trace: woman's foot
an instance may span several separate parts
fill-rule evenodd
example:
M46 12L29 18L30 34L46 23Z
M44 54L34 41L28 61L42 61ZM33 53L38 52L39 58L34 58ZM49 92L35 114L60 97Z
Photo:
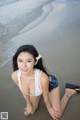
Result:
M67 88L65 88L65 92L68 98L69 97L70 97L76 93L76 90Z
M68 94L66 95L70 97L71 96L75 94L76 93L80 93L80 86L78 85L73 84L69 83L66 83L65 88L65 93Z

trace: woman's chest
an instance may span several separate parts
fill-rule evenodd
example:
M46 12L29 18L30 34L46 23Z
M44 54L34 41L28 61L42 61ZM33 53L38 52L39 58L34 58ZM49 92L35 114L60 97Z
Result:
M35 92L35 78L32 78L28 79L22 79L21 81L22 91L23 91L27 94L33 94L34 96Z

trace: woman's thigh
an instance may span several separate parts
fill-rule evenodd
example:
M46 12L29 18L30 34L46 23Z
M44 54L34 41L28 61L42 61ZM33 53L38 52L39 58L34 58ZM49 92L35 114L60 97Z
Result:
M59 86L55 88L50 92L49 91L49 96L51 104L54 110L57 111L61 112L61 108L60 95L60 90Z
M40 98L40 96L31 96L30 99L33 109L34 113L35 112L38 106Z

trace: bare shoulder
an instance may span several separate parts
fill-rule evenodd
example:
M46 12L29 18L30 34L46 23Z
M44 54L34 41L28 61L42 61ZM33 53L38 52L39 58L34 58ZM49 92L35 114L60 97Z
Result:
M12 80L16 83L18 83L17 74L18 70L14 71L11 75Z
M41 83L41 87L43 91L43 94L48 93L49 82L49 78L43 71L41 74L41 80L40 78Z
M47 75L43 72L41 74L41 83L46 83L47 82L48 84L49 80L49 79Z

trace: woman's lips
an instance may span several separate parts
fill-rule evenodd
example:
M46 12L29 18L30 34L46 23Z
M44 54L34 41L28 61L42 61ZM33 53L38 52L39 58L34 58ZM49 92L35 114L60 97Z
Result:
M27 69L22 69L23 72L27 72L29 70Z

